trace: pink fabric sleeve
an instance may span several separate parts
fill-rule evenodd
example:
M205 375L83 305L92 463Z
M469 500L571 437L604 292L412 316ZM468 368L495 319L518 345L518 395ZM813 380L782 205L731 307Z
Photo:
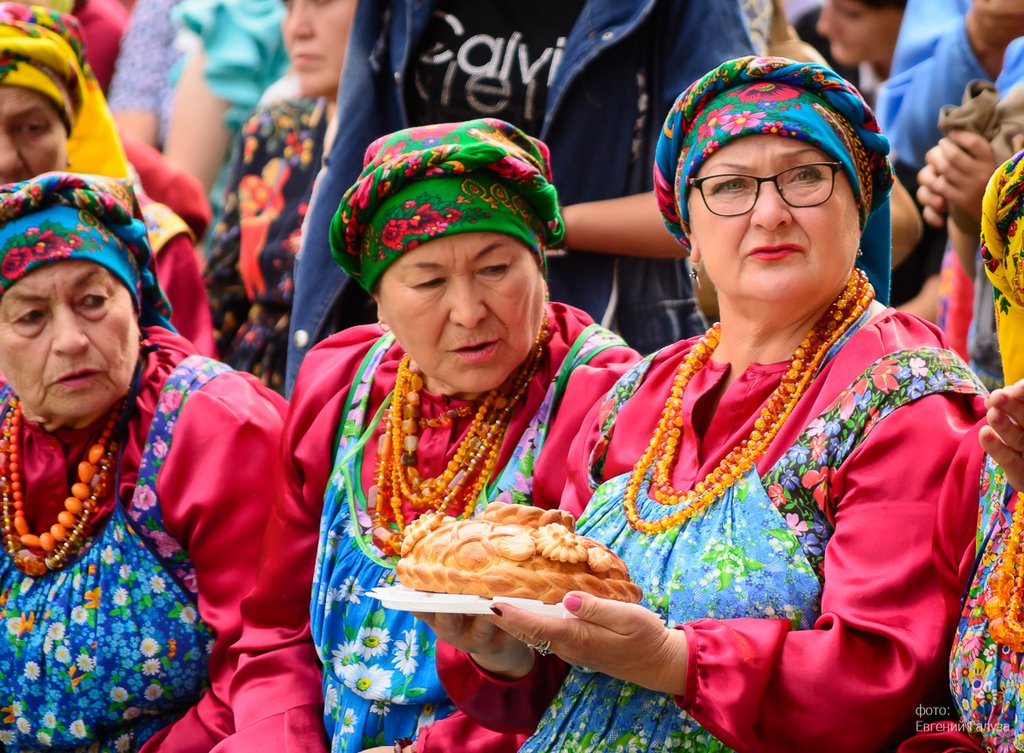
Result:
M484 728L506 733L532 733L563 682L568 672L568 665L556 656L536 656L534 666L529 674L517 681L507 681L496 678L479 667L467 654L439 641L437 645L436 661L438 676L453 703Z
M476 721L461 711L457 712L424 728L418 735L414 749L416 753L516 753L528 737L527 733L509 734L489 730L480 726Z
M74 14L82 26L86 42L86 58L104 94L108 91L113 75L122 39L128 27L130 16L129 10L118 0L86 0Z
M243 606L245 634L237 649L241 653L231 695L238 732L215 749L218 753L260 750L328 751L324 724L321 667L311 636L309 619L310 597L318 536L319 509L311 509L303 503L295 466L284 461L285 492L269 519L263 552L274 553L261 561L257 588Z
M178 421L167 460L158 477L157 488L168 532L185 547L195 567L199 591L198 608L202 618L218 635L209 662L211 688L183 718L161 731L142 750L164 753L204 753L235 729L227 698L234 665L228 658L228 647L239 637L241 626L240 601L253 586L264 528L278 485L274 477L286 403L247 374L226 373L189 397Z
M574 482L574 467L570 465L567 472L566 459L578 457L571 450L581 432L581 427L592 426L593 411L599 408L605 397L620 377L639 360L639 354L628 348L614 347L597 354L588 364L576 368L568 380L565 391L550 426L547 438L534 468L534 505L543 508L557 508L566 494L566 487ZM570 509L578 519L590 495L588 491L581 504Z
M182 233L169 240L161 249L156 258L157 274L160 284L172 306L171 322L181 335L193 343L197 353L210 357L217 357L212 328L212 317L207 300L193 243L187 234Z
M922 720L922 732L905 742L898 748L897 753L984 753L984 747L980 742L960 729L957 724L952 722L942 723L931 723L926 720Z
M977 408L965 397L937 395L920 399L881 421L837 473L832 498L836 500L835 531L826 549L821 615L811 630L794 631L787 621L762 619L700 620L684 625L689 642L689 685L681 703L704 727L730 747L761 751L852 753L878 749L913 733L917 705L949 705L947 662L960 599L956 576L962 553L973 546L974 525L950 530L939 518L969 516L977 504L978 474L951 472L951 460L977 419ZM872 720L871 724L850 724L850 719ZM953 540L938 540L942 531Z
M589 478L589 466L591 454L600 435L602 403L599 402L591 406L581 424L583 428L578 432L567 453L567 463L566 480L559 507L572 513L577 519L581 516L593 493Z
M323 495L331 469L333 443L347 389L365 353L379 334L367 328L353 328L314 348L305 359L292 399L281 448L282 490L269 517L256 587L241 605L244 633L231 652L238 659L230 693L237 732L214 748L216 753L249 753L256 750L320 753L329 750L323 719L322 668L313 644L310 627L310 599L317 548Z

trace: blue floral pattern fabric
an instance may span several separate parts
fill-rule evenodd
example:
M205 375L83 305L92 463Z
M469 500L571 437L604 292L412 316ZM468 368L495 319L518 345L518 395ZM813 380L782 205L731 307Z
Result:
M194 355L180 364L167 379L143 452L135 498L129 511L118 501L109 519L77 557L64 568L33 579L16 570L10 557L0 556L0 677L6 678L0 693L0 745L10 751L60 750L81 753L124 753L138 750L154 733L182 716L198 699L207 685L207 665L214 635L199 617L194 592L182 584L195 582L194 571L185 554L164 528L154 481L170 447L174 426L186 396L227 367Z
M807 477L809 467L839 467L875 424L894 410L926 394L948 391L972 393L981 390L967 367L952 354L937 349L923 348L896 352L871 365L832 406L816 418L762 480L753 469L710 506L672 530L650 535L632 529L622 512L621 502L631 474L621 474L599 485L578 526L579 532L605 543L625 560L635 581L644 590L643 604L659 614L671 628L701 618L784 618L797 630L810 629L819 614L822 586L819 563L831 532L829 510L831 503L828 485L789 483ZM729 751L728 747L705 730L668 695L656 693L599 673L573 667L535 734L521 749L523 753L558 750L564 753L655 751ZM591 477L594 481L621 406L632 397L649 365L650 358L621 379L604 406L604 436L592 455ZM641 518L663 518L666 508L646 495L650 474L636 501ZM837 443L821 452L810 447L838 415ZM873 378L884 371L881 387ZM832 357L844 343L839 343L828 356ZM873 387L861 389L866 379Z
M385 334L371 350L358 371L343 414L335 465L325 496L311 606L312 635L324 668L325 721L333 753L350 752L392 743L396 738L415 737L419 729L455 711L438 679L435 664L436 637L429 627L408 613L385 609L378 600L365 596L370 589L395 583L395 558L386 558L372 542L371 521L359 481L363 447L390 401L386 401L375 417L367 416L370 390L376 369L395 339ZM560 397L569 373L604 349L623 343L620 338L594 324L581 334L516 447L511 460L474 507L477 515L494 499L528 504L532 498L532 466L543 446L551 416Z

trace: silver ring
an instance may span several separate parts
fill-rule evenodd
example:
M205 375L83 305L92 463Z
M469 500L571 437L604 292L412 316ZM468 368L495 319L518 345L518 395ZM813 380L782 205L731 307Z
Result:
M551 640L544 640L536 643L528 643L527 647L531 649L539 655L544 656L552 654L551 645Z

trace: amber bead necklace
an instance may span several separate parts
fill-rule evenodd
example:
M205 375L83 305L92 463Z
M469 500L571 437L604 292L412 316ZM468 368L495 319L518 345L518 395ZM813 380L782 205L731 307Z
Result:
M874 290L863 271L854 269L844 289L797 348L779 385L767 399L750 435L730 451L712 472L688 491L675 490L671 484L671 475L678 459L683 429L683 393L688 383L707 363L720 341L721 331L719 323L712 327L690 351L674 378L672 388L658 424L644 453L634 466L625 490L622 503L627 520L634 529L650 534L667 531L681 524L706 508L752 468L774 439L811 383L819 366L831 348L865 312L874 298ZM653 472L647 495L662 505L679 508L666 516L652 520L641 518L637 508L637 499L652 466Z
M386 554L398 554L405 525L402 504L407 500L416 510L447 511L455 507L462 508L467 516L471 515L477 499L494 470L510 417L538 370L550 337L550 330L545 316L528 358L501 385L485 394L476 404L475 416L469 429L441 474L433 478L421 478L417 467L418 433L423 424L419 413L424 379L407 354L400 363L385 430L379 439L377 481L369 496L368 505L375 510L373 533L375 542ZM474 407L468 406L465 413L450 410L445 416L449 422L459 415L467 415Z
M991 594L984 603L984 611L989 620L989 633L996 642L1018 652L1024 651L1024 626L1021 621L1022 607L1022 597L1024 590L1024 554L1021 550L1021 538L1024 531L1024 500L1018 492L1016 499L1010 527L997 565L989 581Z
M77 480L73 483L56 522L47 530L35 535L30 531L24 510L26 492L18 444L18 431L23 420L20 399L12 398L0 432L0 488L4 548L20 571L34 577L59 569L84 545L91 531L92 522L101 501L112 492L110 477L118 449L118 443L113 438L114 430L126 404L124 398L112 409L97 442L91 445L76 470Z

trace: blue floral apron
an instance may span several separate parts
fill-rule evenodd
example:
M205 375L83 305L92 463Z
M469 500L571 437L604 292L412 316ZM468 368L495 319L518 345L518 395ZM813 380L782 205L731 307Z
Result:
M194 571L184 550L166 533L154 484L169 450L173 431L186 397L228 367L194 355L186 359L167 377L143 452L132 504L127 510L119 498L108 520L77 556L61 569L33 579L20 572L8 556L0 556L0 679L0 743L9 751L59 750L80 753L121 753L138 750L154 733L181 717L199 698L207 686L209 654L214 636L197 612ZM6 412L10 389L5 387L1 394Z
M1024 698L1021 685L1024 666L1021 653L995 642L989 632L989 622L983 607L992 595L990 579L997 566L1012 524L1013 509L1021 500L1008 485L1003 470L988 457L982 474L974 574L963 604L950 666L951 687L961 715L970 731L981 736L990 750L1000 753L1020 750L1024 745Z
M591 483L596 489L577 530L605 543L624 559L634 580L644 591L643 605L659 614L671 628L700 618L787 618L795 629L810 629L819 614L823 577L824 548L832 532L829 485L832 475L880 419L920 396L945 391L972 393L980 389L968 368L952 352L923 348L896 352L872 364L830 409L817 417L763 479L753 469L710 506L672 530L652 535L633 530L624 516L621 503L631 472L598 484L608 443L614 431L616 414L636 391L653 357L646 359L620 380L605 403L602 437L591 456ZM660 693L574 666L536 731L520 750L569 752L724 751L730 750L676 705L672 696ZM646 519L661 519L669 510L646 495L650 474L637 500L639 514ZM828 353L826 364L852 335L852 331Z
M325 722L334 752L358 750L388 744L402 737L415 737L420 728L455 711L437 677L434 663L436 638L431 629L409 613L385 609L378 600L366 597L366 591L394 583L396 558L385 558L372 541L370 517L360 481L362 450L390 402L390 397L367 423L367 408L375 371L395 339L389 334L377 341L360 366L343 413L334 468L326 491L311 604L312 635L324 668ZM573 346L505 468L476 503L475 514L481 513L490 499L527 504L532 498L532 472L534 460L543 447L549 423L573 370L607 348L624 344L620 338L594 324L583 332Z

